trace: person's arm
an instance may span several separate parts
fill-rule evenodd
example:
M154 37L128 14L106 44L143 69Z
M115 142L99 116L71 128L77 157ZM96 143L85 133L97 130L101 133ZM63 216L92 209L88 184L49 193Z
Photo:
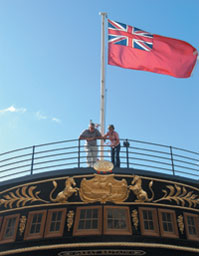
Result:
M86 135L87 131L85 130L80 134L79 139L80 140L87 140L87 136Z
M86 140L89 141L97 139L92 137L87 137L80 135L79 138L79 140Z
M91 138L95 140L99 139L103 139L103 137L100 132L96 129L95 137Z
M103 136L103 140L104 139L108 138L109 134L108 132Z
M88 137L88 134L86 129L79 137L79 140L85 140L90 141L98 139L99 139L103 138L101 136L101 134L97 129L98 133L96 133L94 137Z

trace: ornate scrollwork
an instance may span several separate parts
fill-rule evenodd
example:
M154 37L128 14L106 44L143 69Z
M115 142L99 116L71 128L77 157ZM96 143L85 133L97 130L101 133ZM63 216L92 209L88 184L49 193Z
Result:
M31 203L36 201L45 202L45 203L48 202L42 199L38 196L40 192L40 191L35 192L35 195L33 192L36 188L36 186L30 186L29 188L26 186L25 186L21 188L23 189L18 188L17 190L13 192L9 192L8 194L4 195L2 199L0 199L0 203L2 206L3 204L5 208L12 208L15 203L17 207L24 206L28 203Z
M179 215L177 219L178 226L181 233L182 235L184 232L184 223L183 216L181 215Z
M165 195L161 198L154 201L155 202L159 202L164 200L173 201L174 201L179 205L185 206L186 201L189 205L189 207L192 207L192 204L195 208L198 203L199 205L199 200L198 195L194 194L193 190L188 192L185 187L181 187L177 185L171 186L173 185L168 185L165 187L169 189L169 191L166 190L162 190L162 191L164 194Z
M27 220L26 216L21 216L20 221L19 228L20 234L22 237L23 232L24 232Z
M139 220L138 217L138 212L135 208L132 212L131 216L132 216L133 223L136 230L138 229Z
M69 232L73 224L74 211L70 210L72 211L68 211L70 212L67 214L68 219L67 217L67 224L68 230Z
M0 191L0 205L1 209L7 208L12 211L14 208L27 207L31 205L51 204L52 202L61 203L73 204L81 202L83 204L99 202L103 204L110 202L117 204L142 204L149 203L153 204L160 203L176 205L179 207L195 208L199 209L199 189L184 184L171 182L167 180L149 179L151 178L134 175L118 175L111 173L113 174L106 174L82 175L71 177L63 177L53 181L52 179L40 181L33 184L24 184L24 186L15 187L7 189L4 191ZM65 182L64 188L60 188L60 179L62 184ZM76 178L78 181L79 187L76 186ZM76 195L76 201L74 195Z

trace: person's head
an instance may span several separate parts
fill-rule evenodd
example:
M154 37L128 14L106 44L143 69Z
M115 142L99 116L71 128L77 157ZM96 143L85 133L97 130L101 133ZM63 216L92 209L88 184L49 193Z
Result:
M114 125L109 125L108 130L110 131L114 131L115 127L114 129Z
M89 128L90 131L94 131L95 127L95 124L94 123L90 123Z

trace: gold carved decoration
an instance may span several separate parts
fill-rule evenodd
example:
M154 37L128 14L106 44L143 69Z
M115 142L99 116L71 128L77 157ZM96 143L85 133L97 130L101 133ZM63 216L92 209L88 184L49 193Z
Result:
M94 168L97 172L101 172L105 173L107 172L111 172L114 167L114 164L113 166L112 162L104 160L100 160L98 161L94 164Z
M25 228L27 219L26 216L21 216L20 221L19 227L20 235L22 236L23 233Z
M70 212L67 214L68 219L67 217L67 224L68 230L69 232L73 224L74 211L70 210L72 211L68 211Z
M56 197L57 198L53 198L52 196L57 187L57 182L55 181L53 181L53 185L54 187L51 192L50 195L50 200L53 202L65 203L67 202L69 197L70 197L75 193L77 196L77 190L78 192L79 188L73 186L76 186L76 183L73 177L68 177L65 182L65 186L64 190L58 193Z
M183 216L181 215L179 215L177 219L178 226L181 233L182 235L184 232L184 223Z
M138 213L136 209L134 209L133 211L132 209L132 214L131 214L133 221L134 226L137 231L139 222L138 216Z
M176 205L180 205L185 206L186 201L189 205L189 207L192 207L193 204L195 208L198 203L199 205L199 200L198 195L194 194L194 192L192 191L187 192L186 188L185 187L181 187L177 185L171 186L173 185L168 185L165 187L169 189L169 193L167 190L163 190L161 191L165 194L164 195L163 197L159 199L154 201L155 202L159 202L163 200L175 201L178 204Z
M114 174L104 175L95 174L93 179L88 180L85 178L81 181L79 193L81 200L87 203L91 203L96 202L106 203L107 201L115 203L120 203L124 201L128 198L129 194L129 192L127 182L125 179L120 180L116 180Z
M152 201L154 197L154 193L152 189L153 181L150 181L149 186L149 188L152 194L152 196L153 197L149 198L147 193L142 188L142 178L141 180L140 176L135 175L131 183L131 185L129 185L129 189L132 190L135 195L136 195L137 199L135 201L139 202L143 202L148 201L146 202Z
M20 189L19 188L15 191L14 192L10 192L4 196L3 195L3 199L0 199L0 205L4 205L5 208L8 208L6 207L12 208L15 202L17 207L24 206L28 203L31 203L36 201L45 202L45 203L48 202L40 198L39 198L38 194L39 196L40 191L35 192L35 194L33 194L33 192L36 188L36 186L32 186L27 189L27 186L25 186Z
M108 249L103 249L93 250L95 249L90 250L86 250L64 251L60 252L56 255L59 256L94 256L94 255L99 256L109 255L114 256L118 255L119 256L132 256L136 255L137 256L141 256L146 254L146 252L142 250L138 250L134 249L135 250L119 249L110 249L106 248Z
M101 174L97 174L90 175L80 175L72 177L62 177L55 179L42 180L32 183L26 184L0 191L0 211L12 211L18 208L22 207L26 208L34 206L41 207L45 204L51 205L54 202L59 203L76 204L80 203L83 204L99 202L103 204L110 202L117 204L125 204L129 205L134 204L142 204L149 203L158 205L160 203L174 207L194 208L195 211L199 211L199 189L192 186L179 183L175 183L167 180L163 180L135 175ZM65 182L64 187L60 189L59 181ZM44 196L48 196L47 201L43 199ZM76 187L76 179L80 185ZM74 200L75 197L70 198L75 195L79 196ZM156 183L154 187L154 182Z

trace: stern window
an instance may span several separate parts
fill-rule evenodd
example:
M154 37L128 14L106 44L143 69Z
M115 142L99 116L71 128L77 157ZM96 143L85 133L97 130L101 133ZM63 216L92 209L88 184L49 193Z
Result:
M46 210L41 210L43 211L34 211L29 213L26 228L24 238L26 240L31 239L42 238L43 236L44 227L46 216Z
M15 241L17 230L17 228L19 220L19 214L16 215L6 216L5 215L4 220L2 226L0 238L1 242L11 242Z

